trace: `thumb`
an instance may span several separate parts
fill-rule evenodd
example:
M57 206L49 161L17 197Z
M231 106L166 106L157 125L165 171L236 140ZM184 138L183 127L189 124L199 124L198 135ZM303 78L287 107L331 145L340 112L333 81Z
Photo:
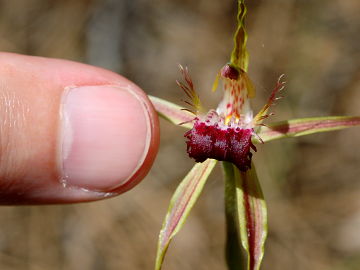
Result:
M74 62L4 53L0 53L0 204L11 204L66 203L97 200L125 192L137 184L148 172L155 158L159 142L159 134L158 119L150 102L146 96L135 84L116 74L106 70Z

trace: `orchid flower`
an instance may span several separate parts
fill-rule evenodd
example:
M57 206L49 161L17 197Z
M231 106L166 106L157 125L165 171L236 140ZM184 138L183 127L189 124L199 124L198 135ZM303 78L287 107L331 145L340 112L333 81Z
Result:
M189 74L188 68L179 67L184 78L183 82L177 82L189 99L185 101L190 107L185 108L155 97L150 97L159 115L177 125L189 129L185 134L187 150L189 157L194 159L196 163L177 188L173 196L159 236L155 270L161 269L165 254L172 238L179 232L201 192L210 174L218 161L222 161L225 179L225 209L227 236L226 253L227 264L229 269L259 270L264 253L264 247L267 234L267 210L263 194L256 174L255 167L251 160L252 156L256 150L256 144L283 138L307 135L314 133L337 130L360 125L360 117L338 116L296 119L268 124L262 123L273 113L269 111L275 101L282 97L277 94L285 87L281 75L267 102L255 116L251 108L250 99L255 98L255 88L247 72L248 66L248 54L246 48L247 34L245 30L245 17L247 12L244 0L238 0L237 29L234 36L234 48L229 62L219 71L214 84L213 90L218 89L218 82L222 83L223 98L216 109L206 110L202 105ZM247 256L244 260L243 253Z

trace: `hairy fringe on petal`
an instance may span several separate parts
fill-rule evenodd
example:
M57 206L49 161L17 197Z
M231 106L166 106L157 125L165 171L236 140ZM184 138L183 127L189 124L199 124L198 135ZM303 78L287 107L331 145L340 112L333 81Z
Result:
M184 100L185 103L191 107L188 109L184 109L196 115L201 111L202 107L200 100L200 99L194 88L194 86L187 67L184 68L182 65L179 65L180 72L182 73L184 80L184 82L176 81L178 85L182 88L189 100Z
M280 76L275 87L272 92L267 102L264 106L254 118L253 123L258 126L265 125L261 123L269 117L275 114L273 113L268 113L269 108L273 105L275 105L275 101L280 99L284 97L282 96L276 96L279 92L283 90L285 86L285 82L283 81L282 80L284 76L284 74Z

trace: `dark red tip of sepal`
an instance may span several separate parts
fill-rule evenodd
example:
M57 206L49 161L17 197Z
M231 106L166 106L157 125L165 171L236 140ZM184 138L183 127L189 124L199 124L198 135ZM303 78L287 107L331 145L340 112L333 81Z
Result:
M194 122L194 127L183 135L189 140L186 141L187 147L187 152L191 158L194 158L196 162L202 162L209 158L221 161L227 161L231 162L237 166L239 170L246 171L251 168L251 160L252 154L250 151L252 148L256 152L256 147L252 144L251 139L253 133L253 129L233 128L221 128L217 125L219 124L209 125L199 120Z

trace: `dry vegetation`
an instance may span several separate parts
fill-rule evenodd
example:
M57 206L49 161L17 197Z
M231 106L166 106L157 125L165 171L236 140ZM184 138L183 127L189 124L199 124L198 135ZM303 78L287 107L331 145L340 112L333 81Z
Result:
M130 78L150 94L178 102L183 95L174 82L180 76L176 64L188 65L200 94L209 106L215 104L218 96L208 94L216 72L227 61L232 45L231 35L234 28L235 1L229 0L75 0L0 0L0 50L80 61L109 68ZM132 270L153 268L158 233L171 195L179 181L194 162L186 157L182 129L162 121L162 142L160 152L152 171L140 185L124 195L105 201L80 205L29 207L0 207L0 266L2 270L113 269ZM286 140L261 146L255 158L268 204L270 233L263 269L324 270L359 269L360 259L360 150L359 129L316 135L296 140ZM319 115L360 115L360 0L249 0L248 27L249 31L250 73L257 87L258 98L254 105L258 109L281 73L285 73L287 82L286 98L277 105L275 120ZM171 245L163 268L169 270L212 270L225 269L223 254L224 238L223 199L223 185L220 169L210 179L201 198L183 230Z

